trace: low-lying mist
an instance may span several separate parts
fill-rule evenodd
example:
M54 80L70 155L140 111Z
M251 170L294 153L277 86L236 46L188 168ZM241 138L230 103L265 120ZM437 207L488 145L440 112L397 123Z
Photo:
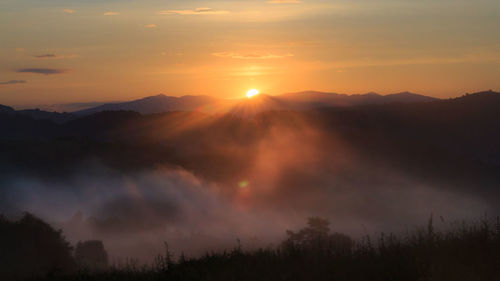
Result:
M285 230L300 228L310 216L320 216L330 220L332 230L346 233L355 237L376 232L401 232L422 224L433 214L447 221L478 218L485 213L496 215L499 210L491 199L470 189L456 189L445 182L420 179L407 173L395 165L379 165L367 159L352 144L330 132L321 131L299 119L291 126L270 126L257 140L242 144L227 142L212 143L203 149L218 151L215 155L224 154L224 159L237 158L241 168L238 173L208 178L195 169L158 165L153 168L124 172L94 161L84 161L76 173L62 179L31 177L12 177L3 179L0 194L0 212L14 217L25 211L31 212L60 228L72 243L82 240L97 239L103 241L113 261L125 258L136 258L147 262L163 251L163 242L167 242L174 254L200 255L207 251L235 247L240 240L243 248L260 247L278 243L285 237ZM196 151L203 150L194 141L190 162L207 161L201 156L196 156ZM219 162L218 156L213 156L212 165L228 165Z

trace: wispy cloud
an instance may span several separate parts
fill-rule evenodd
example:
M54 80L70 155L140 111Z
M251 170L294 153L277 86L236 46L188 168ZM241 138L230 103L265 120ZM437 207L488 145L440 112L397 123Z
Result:
M76 13L76 10L70 9L64 9L63 12L65 13L72 14Z
M282 54L260 53L243 53L223 52L212 53L213 56L224 58L241 59L254 60L275 59L279 59L293 56L293 54Z
M302 1L296 0L271 0L266 3L275 4L295 4L302 3Z
M159 26L155 24L154 24L148 24L144 26L147 28L155 28Z
M23 84L28 82L24 80L11 80L9 81L0 81L0 85L6 85L19 84Z
M25 69L20 69L15 72L22 73L29 73L38 74L49 75L62 74L68 72L68 70L64 69L58 69L40 68L23 68Z
M47 54L42 54L40 55L34 55L33 57L37 58L38 59L50 59L54 60L59 59L74 58L78 56L76 55L65 55Z
M216 15L227 14L230 12L228 11L221 10L217 10L210 8L203 7L201 8L197 8L193 10L170 10L160 11L159 14L166 15Z
M104 13L104 16L116 16L120 14L119 12L115 12L112 11Z
M475 54L468 54L461 56L441 57L443 56L433 57L421 57L405 58L383 59L360 59L331 61L304 61L296 66L305 71L315 70L314 71L322 70L341 69L343 71L348 71L345 69L364 67L385 67L409 65L445 65L452 64L475 63L500 63L500 54L494 53L484 53L478 56Z

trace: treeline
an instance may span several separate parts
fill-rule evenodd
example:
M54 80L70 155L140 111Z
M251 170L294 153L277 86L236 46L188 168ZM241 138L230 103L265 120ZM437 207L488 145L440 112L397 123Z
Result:
M456 225L454 229L443 232L436 231L431 218L428 226L403 236L398 236L391 234L381 234L376 237L367 236L360 241L355 241L343 234L329 232L328 221L317 218L311 218L307 227L297 232L287 232L288 238L278 247L246 252L239 247L227 252L209 253L202 257L188 259L182 255L174 261L168 251L151 267L138 267L133 265L123 268L117 268L94 275L77 275L65 280L209 280L221 281L226 280L267 280L271 281L288 280L314 280L385 281L389 280L414 281L449 281L500 280L500 224L484 221L470 225L464 224Z
M92 271L106 269L108 264L108 259L107 254L101 241L89 241L79 242L74 249L65 239L61 230L55 230L50 225L31 214L27 213L18 220L10 220L0 215L0 280L25 280L41 278L51 278L57 276L65 276L76 273L82 270L90 270Z
M367 236L357 242L345 234L330 232L328 221L320 218L310 218L307 226L297 232L287 231L287 238L280 245L259 250L245 251L240 245L231 251L211 252L199 257L186 257L181 253L175 256L166 248L165 254L157 257L152 265L139 265L132 262L119 266L100 267L100 270L52 271L43 276L39 275L35 280L107 280L216 280L220 281L229 280L345 280L356 281L360 280L381 281L393 280L418 281L430 280L449 281L500 280L500 222L485 219L474 224L455 224L445 231L437 231L431 218L425 228L417 229L404 235L380 234L376 237ZM34 265L18 259L19 265L11 262L11 266L22 269ZM63 250L67 253L68 247L66 243L59 243ZM28 253L20 249L16 256L22 257ZM60 233L47 230L52 235L59 237ZM37 220L30 216L28 219Z

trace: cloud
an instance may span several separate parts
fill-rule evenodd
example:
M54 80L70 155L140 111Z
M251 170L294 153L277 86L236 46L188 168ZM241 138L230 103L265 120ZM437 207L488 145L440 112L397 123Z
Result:
M266 3L273 4L295 4L302 3L302 1L296 0L271 0Z
M63 12L65 13L72 14L76 13L76 10L70 9L64 9Z
M154 24L148 24L144 26L147 28L155 28L159 26L155 24Z
M282 58L291 57L294 55L292 54L281 54L259 53L242 53L222 52L212 53L213 56L224 58L241 59L245 59L249 60L254 59L260 60L269 59L278 59Z
M197 8L193 10L170 10L160 11L159 14L164 15L215 15L228 14L229 12L230 11L219 10L215 10L215 9L203 7L204 8Z
M121 14L119 12L115 12L111 11L112 12L108 12L104 13L104 16L115 16Z
M35 55L34 57L43 59L44 58L54 58L57 56L54 54L45 54L41 55Z
M78 56L76 55L65 55L47 54L42 54L40 55L34 55L33 57L37 58L38 59L59 59L74 58Z
M39 68L23 68L25 69L20 69L15 72L22 73L27 73L40 74L47 75L62 74L68 72L68 70L62 69L57 69Z
M443 65L469 63L492 63L490 62L500 63L500 55L496 53L488 53L484 52L480 55L472 54L467 54L462 56L438 57L429 56L423 57L393 58L395 59L377 59L373 58L332 61L305 61L300 63L301 70L317 71L321 70L342 69L350 68L369 67L385 67L409 65Z
M0 82L0 85L6 85L19 84L23 84L28 82L24 80L12 80L8 81Z

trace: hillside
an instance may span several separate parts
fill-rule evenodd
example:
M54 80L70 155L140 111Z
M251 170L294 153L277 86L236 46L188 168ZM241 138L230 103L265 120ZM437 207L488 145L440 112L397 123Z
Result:
M104 111L134 111L143 114L150 114L174 111L193 111L210 104L216 103L218 99L207 96L192 96L172 97L161 94L154 96L147 97L137 100L120 103L111 103L88 109L74 112L74 114L82 116Z

